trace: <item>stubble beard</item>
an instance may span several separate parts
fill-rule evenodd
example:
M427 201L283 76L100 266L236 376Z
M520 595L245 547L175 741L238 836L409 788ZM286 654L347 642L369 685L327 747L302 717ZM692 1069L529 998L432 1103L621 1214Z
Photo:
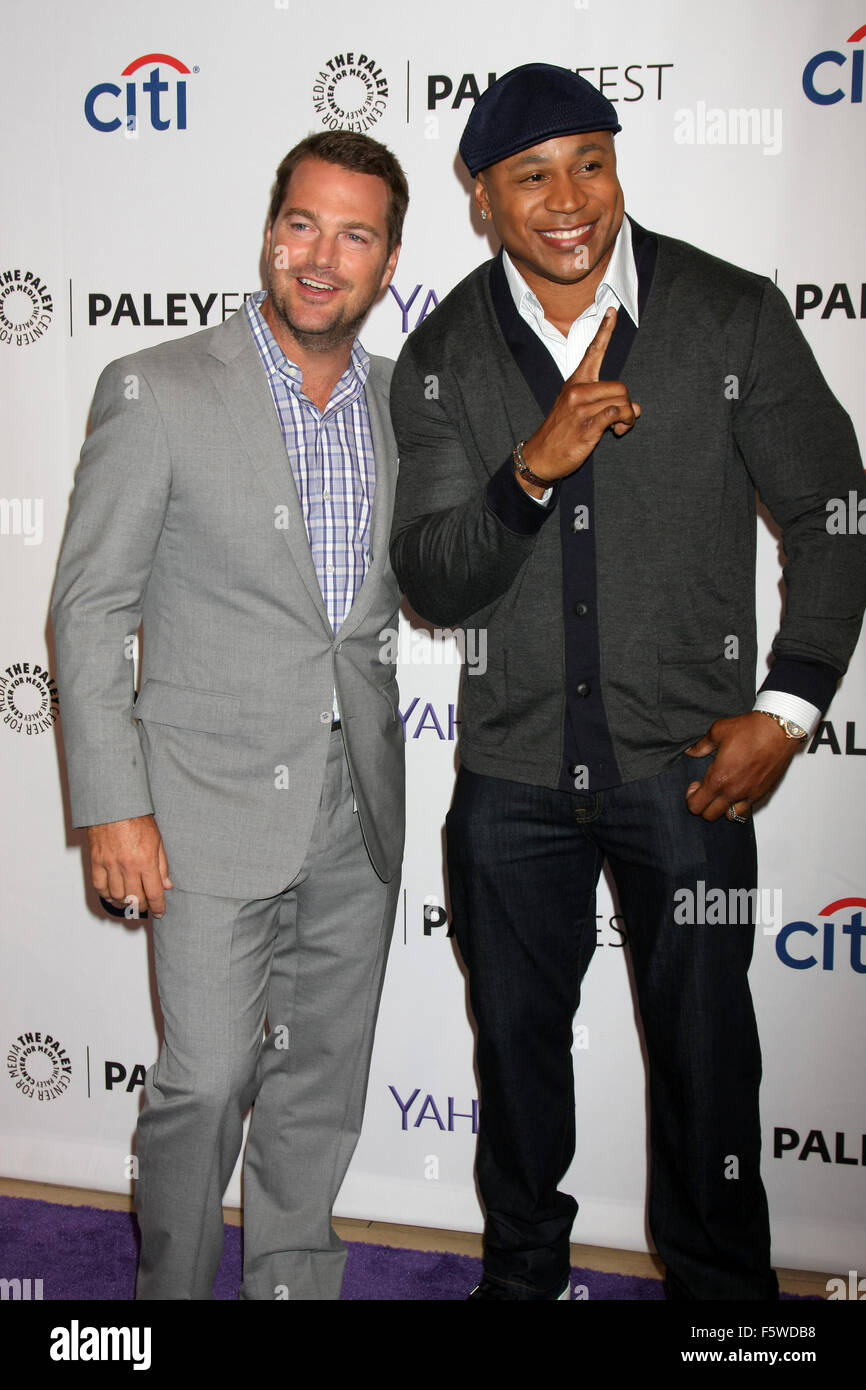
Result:
M278 295L273 286L269 283L268 294L275 316L288 331L298 346L309 352L327 355L348 342L354 342L362 323L374 301L375 295L364 306L361 312L348 320L341 311L333 322L320 330L312 330L300 327L291 319L286 299Z

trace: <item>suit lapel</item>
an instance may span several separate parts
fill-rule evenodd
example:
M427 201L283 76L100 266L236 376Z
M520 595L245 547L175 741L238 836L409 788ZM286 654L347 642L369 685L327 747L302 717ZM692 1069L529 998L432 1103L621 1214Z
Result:
M299 499L269 384L244 312L240 311L223 325L224 330L211 344L208 368L249 460L274 508L286 507L289 525L281 530L301 579L327 631L332 632L315 569Z

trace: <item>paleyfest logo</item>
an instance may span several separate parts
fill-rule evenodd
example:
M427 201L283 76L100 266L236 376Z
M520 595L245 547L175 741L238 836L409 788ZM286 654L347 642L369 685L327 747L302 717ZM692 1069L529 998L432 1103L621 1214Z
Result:
M198 71L197 66L191 69L180 60L168 54L152 52L131 61L122 71L121 76L126 79L123 90L116 82L101 82L90 89L84 100L84 114L91 128L101 133L111 133L123 127L126 138L138 138L140 126L147 124L157 132L167 131L174 125L178 131L187 129L187 76ZM122 105L117 102L122 96L124 100ZM173 86L173 98L169 94Z
M389 94L388 81L377 61L364 53L347 52L335 55L324 63L313 85L313 105L322 125L331 130L341 129L363 133L371 128L379 119L385 110Z
M854 105L863 103L864 77L864 49L860 47L849 51L827 50L818 53L806 63L802 77L803 91L812 103L826 106L835 104L848 98ZM847 38L847 44L861 44L866 37L866 23ZM850 82L848 73L824 71L819 74L819 70L829 66L837 69L846 68L850 57ZM826 91L826 86L830 84L830 79L837 81L845 80L848 87L838 86Z

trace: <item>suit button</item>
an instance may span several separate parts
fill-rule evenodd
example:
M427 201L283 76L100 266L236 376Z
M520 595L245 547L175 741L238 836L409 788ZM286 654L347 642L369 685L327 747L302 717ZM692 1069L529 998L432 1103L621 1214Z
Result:
M588 682L582 681L575 688L575 692L579 697L584 698L588 696L591 692L591 686Z
M583 602L579 602L574 605L574 612L577 617L584 617L588 612L588 605Z
M333 716L331 711L322 711L320 714L320 722L323 724L327 724L331 722Z

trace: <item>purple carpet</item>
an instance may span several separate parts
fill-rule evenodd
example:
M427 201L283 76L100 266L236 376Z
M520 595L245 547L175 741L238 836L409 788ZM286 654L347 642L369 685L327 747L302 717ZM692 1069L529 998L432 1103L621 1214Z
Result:
M134 1216L85 1206L76 1207L20 1198L0 1197L0 1278L42 1280L43 1300L133 1300L137 1255L137 1228ZM350 1242L342 1299L360 1301L463 1301L481 1275L481 1260L447 1253L423 1252ZM586 1269L572 1269L572 1295L593 1300L659 1300L664 1297L660 1280L608 1274ZM215 1287L215 1299L229 1301L237 1298L241 1277L241 1233L237 1227L225 1227L225 1249Z

